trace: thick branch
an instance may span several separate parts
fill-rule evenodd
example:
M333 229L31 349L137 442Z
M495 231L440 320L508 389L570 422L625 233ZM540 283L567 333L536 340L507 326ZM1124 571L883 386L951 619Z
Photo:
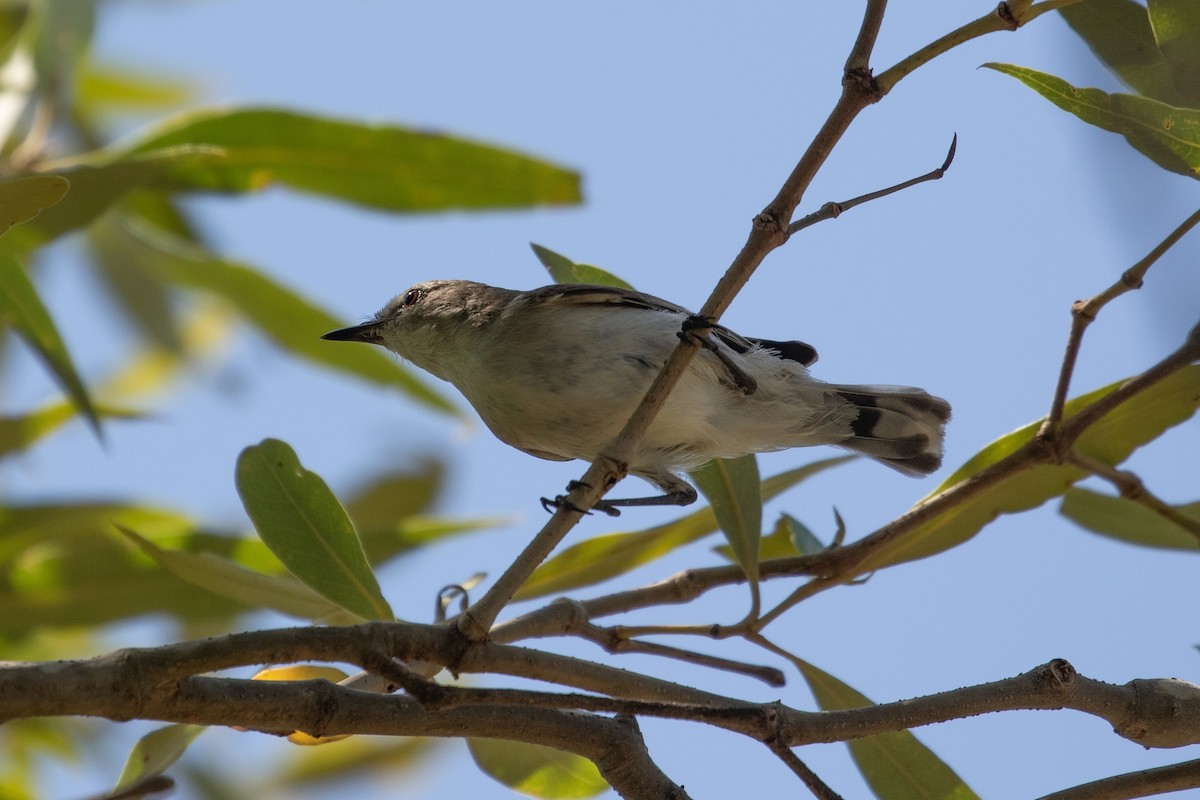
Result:
M594 760L605 756L597 740L613 733L603 726L613 720L578 716L580 711L603 711L684 719L710 724L764 741L778 735L788 746L849 740L989 712L1022 709L1076 709L1105 719L1119 735L1148 747L1177 747L1200 742L1200 686L1173 679L1145 679L1118 686L1081 677L1067 661L1056 660L1016 677L903 701L843 711L808 712L776 704L761 705L697 692L702 702L663 700L642 693L634 698L437 686L414 675L390 675L416 691L416 696L373 694L319 681L275 682L198 676L163 682L155 680L170 672L160 662L172 652L207 646L207 641L123 652L88 660L42 664L11 664L0 668L0 719L77 715L123 720L134 718L238 727L281 734L299 730L315 735L363 733L392 735L483 736L534 742L574 752ZM245 634L225 638L253 653L277 648L281 632L310 643L310 651L329 650L330 629L313 628ZM611 695L624 687L610 669L613 685L591 687ZM560 709L577 713L560 718ZM555 680L572 683L560 673ZM373 629L368 639L379 640Z

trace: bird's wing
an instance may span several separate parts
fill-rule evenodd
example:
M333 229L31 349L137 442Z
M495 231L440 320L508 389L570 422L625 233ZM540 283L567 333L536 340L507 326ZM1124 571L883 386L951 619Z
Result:
M539 288L525 293L529 302L537 304L560 304L582 306L607 305L675 313L693 317L692 311L660 298L633 290L607 286L582 284L556 284ZM712 336L735 353L742 354L755 347L761 347L777 354L780 359L798 362L807 368L817 361L818 355L815 347L800 341L781 341L744 337L721 325L715 325L712 330Z
M687 309L656 297L632 290L600 285L576 284L556 284L539 288L525 293L527 301L533 304L548 305L593 306L597 305L619 306L691 315Z
M818 361L818 353L813 346L801 341L779 341L753 338L744 339L745 341L776 353L779 358L797 362L806 368ZM727 342L733 349L738 350L734 344ZM745 352L743 349L737 352Z

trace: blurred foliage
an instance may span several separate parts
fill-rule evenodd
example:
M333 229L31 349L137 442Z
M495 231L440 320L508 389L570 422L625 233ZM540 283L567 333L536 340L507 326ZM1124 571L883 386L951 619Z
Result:
M391 124L365 124L285 108L198 108L188 77L93 62L88 51L100 4L70 0L33 0L0 4L0 332L32 349L64 395L0 417L0 458L19 458L73 419L82 417L99 435L112 418L137 422L151 397L184 376L240 323L254 328L289 356L389 390L438 413L455 413L453 404L393 360L373 348L325 349L316 336L345 323L256 267L220 255L181 199L198 193L240 195L275 186L394 215L554 206L581 202L580 179L572 170L505 148ZM214 633L234 629L252 612L273 611L326 625L394 616L373 572L379 565L453 536L489 527L495 520L455 520L428 514L446 480L439 461L369 477L340 501L283 441L266 440L245 450L237 465L236 485L258 534L222 529L155 503L78 498L36 504L6 497L0 508L0 638L7 658L58 658L102 648L103 627L155 614ZM1062 11L1070 26L1134 95L1086 89L1026 67L992 64L1086 122L1118 133L1166 170L1200 176L1200 6L1192 0L1087 0ZM599 584L721 530L730 542L717 550L756 579L758 560L812 553L825 547L801 521L784 513L764 536L761 503L851 457L829 458L762 480L751 457L708 465L693 475L711 505L651 529L605 534L575 543L541 565L517 596L528 600ZM1175 507L1175 522L1135 502L1073 487L1086 473L1071 465L1039 465L1023 471L873 553L863 572L935 554L968 540L999 515L1023 511L1062 495L1062 513L1089 531L1142 545L1195 550L1196 540L1177 520L1200 518L1196 503ZM137 336L115 374L86 383L37 288L43 246L69 234L78 237L97 285ZM1111 467L1193 414L1200 402L1200 366L1192 366L1114 408L1078 441L1078 450ZM431 742L356 737L263 766L255 795L413 765L428 757ZM483 771L515 790L543 797L589 797L606 788L593 766L577 756L526 744L470 739L471 753ZM952 771L908 732L855 741L850 750L878 797L975 796ZM21 720L0 728L0 796L34 797L38 763L76 761L98 737L96 725L75 720ZM203 729L173 724L153 731L136 744L117 786L135 783L172 765ZM621 277L534 244L534 253L554 281L630 287ZM995 440L951 475L936 491L948 489L995 464L1036 436L1036 422ZM868 699L834 677L795 658L822 709L865 705ZM179 768L197 790L215 798L238 793L219 771ZM307 666L266 672L260 679L342 679L341 671ZM110 128L132 114L157 120L116 145ZM1116 383L1068 402L1068 419L1113 392Z
M345 323L256 267L219 256L180 199L199 192L241 194L275 185L396 214L516 208L580 203L580 177L573 171L506 148L395 125L357 123L281 108L196 108L190 78L92 61L88 47L101 6L74 0L41 0L0 5L0 323L37 355L65 396L0 416L0 458L17 458L81 414L98 433L108 419L138 420L154 396L194 369L241 322L259 330L285 354L400 393L437 412L457 413L453 405L393 359L371 348L332 351L317 336ZM267 458L256 474L245 473L241 487L264 538L211 527L164 507L91 498L27 504L8 497L0 507L0 636L8 656L57 657L93 649L82 641L66 653L48 644L49 630L101 633L103 626L149 615L162 615L212 632L230 630L246 612L269 609L324 623L391 615L371 568L447 538L492 525L493 520L455 520L427 515L445 483L444 468L435 461L368 477L342 507L320 479L295 467L289 484ZM108 300L138 333L131 350L113 375L87 386L36 286L45 244L81 232L89 267ZM32 797L36 760L66 758L73 720L23 722L4 726L0 795ZM119 785L125 786L168 766L193 739L198 729L170 725L141 740ZM132 117L164 117L116 147L110 135ZM289 508L312 537L275 537ZM361 589L348 595L329 564L344 564ZM389 752L419 753L421 748L387 746L371 756L401 764ZM340 518L341 539L330 539L332 517ZM292 784L313 779L290 767ZM282 548L280 561L263 542Z
M1088 123L1124 136L1131 145L1166 170L1200 179L1200 5L1192 0L1149 0L1145 6L1132 0L1089 0L1059 9L1061 14L1104 65L1137 94L1114 94L1091 88L1078 88L1060 78L1025 67L1005 64L985 64L1017 79L1059 107Z

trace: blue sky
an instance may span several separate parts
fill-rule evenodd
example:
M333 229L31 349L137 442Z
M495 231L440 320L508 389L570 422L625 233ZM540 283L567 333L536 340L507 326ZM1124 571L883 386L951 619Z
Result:
M269 105L447 131L528 151L582 171L586 202L573 210L396 217L275 190L244 198L206 197L191 201L223 254L254 264L352 322L364 318L412 282L446 276L527 289L548 281L528 247L530 240L616 273L645 291L697 308L744 241L750 220L773 195L838 96L841 65L857 28L860 3L501 5L223 1L175 3L115 2L101 10L97 58L199 80L204 100L217 105ZM1118 88L1058 17L1049 14L1022 31L977 40L930 64L860 116L808 193L802 212L921 174L939 164L954 132L960 149L950 175L811 228L768 258L722 321L747 335L811 341L822 354L813 374L830 382L920 385L953 403L944 475L992 439L1046 413L1074 300L1105 288L1193 210L1194 187L1133 152L1119 138L1084 125L981 63L995 60L1035 67L1079 84ZM584 465L539 462L496 442L476 420L466 426L283 356L266 341L244 330L219 356L178 387L152 422L111 426L104 450L78 425L2 473L10 497L117 496L180 507L209 522L246 527L231 478L237 452L269 435L290 441L305 464L343 491L385 464L404 465L435 453L450 462L450 485L438 505L446 515L507 515L515 524L420 554L385 571L382 586L401 615L421 619L438 587L481 570L497 574L544 518L536 500L580 475ZM1001 520L963 547L815 598L769 630L784 645L881 702L1008 676L1060 655L1091 677L1122 683L1136 677L1196 677L1195 628L1178 622L1200 597L1193 558L1126 547L1083 533L1048 508ZM1072 713L1027 712L962 721L917 732L984 797L1031 796L1122 771L1185 759L1187 754L1147 752L1111 734L1104 722ZM1138 372L1176 347L1195 318L1197 244L1186 241L1153 270L1144 290L1114 302L1088 332L1075 385L1079 393ZM792 791L795 779L761 747L728 735L650 722L648 743L669 775L704 797L746 790ZM836 506L854 538L893 518L933 487L863 461L825 474L770 505L766 520L786 509L827 539ZM70 242L56 246L40 283L84 373L95 379L119 362L129 343L81 273ZM925 2L891 3L874 61L877 71L995 3ZM1130 461L1158 494L1173 502L1195 501L1196 420ZM465 762L465 748L453 743L403 791L405 797L500 796L502 791ZM783 690L631 658L618 663L728 693L807 707L811 701L798 675ZM808 764L847 797L864 792L842 746L803 750ZM688 622L733 621L745 610L743 594L732 591L667 617ZM587 519L571 538L650 526L675 514L639 509L618 520ZM215 731L198 752L247 768L246 735ZM648 582L715 557L701 546L642 569L625 586ZM12 403L43 400L53 389L35 366L19 361ZM818 448L763 457L767 474L835 453ZM730 644L700 643L705 650L762 659ZM383 797L397 787L382 781L365 789Z

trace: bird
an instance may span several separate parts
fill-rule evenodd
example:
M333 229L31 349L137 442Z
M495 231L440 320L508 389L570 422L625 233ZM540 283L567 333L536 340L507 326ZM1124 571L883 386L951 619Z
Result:
M325 333L322 339L379 345L459 389L497 439L542 459L593 461L621 430L681 337L694 336L702 344L629 460L628 471L658 487L662 496L606 499L592 507L616 515L618 506L689 505L698 493L681 475L713 460L812 445L834 445L865 456L908 476L927 476L941 466L945 426L952 412L948 402L912 386L826 384L812 377L808 368L818 360L815 348L803 342L744 337L668 301L633 290L602 285L554 284L524 292L461 279L419 282L391 300L367 322Z

